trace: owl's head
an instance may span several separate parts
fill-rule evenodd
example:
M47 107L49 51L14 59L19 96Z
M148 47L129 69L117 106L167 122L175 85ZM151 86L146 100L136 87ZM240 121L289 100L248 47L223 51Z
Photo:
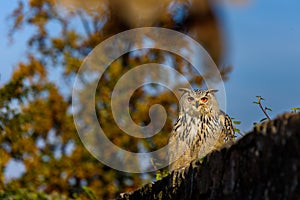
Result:
M178 90L183 92L183 93L180 100L180 112L190 114L188 115L195 116L205 114L213 112L219 112L219 108L218 103L214 95L214 93L218 91L213 89L205 90L201 90L195 89L197 90L192 90L185 88L181 88Z

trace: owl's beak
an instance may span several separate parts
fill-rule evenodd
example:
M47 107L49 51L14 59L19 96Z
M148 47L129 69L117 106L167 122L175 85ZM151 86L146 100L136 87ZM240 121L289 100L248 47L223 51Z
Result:
M199 106L199 101L196 101L195 104L196 108L200 107Z

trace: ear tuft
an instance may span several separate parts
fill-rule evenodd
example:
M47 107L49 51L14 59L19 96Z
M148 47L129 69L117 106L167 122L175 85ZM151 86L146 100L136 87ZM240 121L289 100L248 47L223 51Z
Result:
M188 92L188 93L192 91L191 90L187 88L180 88L177 90L185 93Z
M208 91L209 93L213 93L213 94L219 91L215 89L209 89Z

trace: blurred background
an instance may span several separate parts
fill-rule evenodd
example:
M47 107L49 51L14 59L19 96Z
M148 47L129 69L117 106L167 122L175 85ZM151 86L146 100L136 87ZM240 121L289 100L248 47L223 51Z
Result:
M227 113L242 123L236 126L243 132L251 130L254 122L258 122L265 117L257 105L253 103L258 95L264 98L263 105L273 109L268 112L271 118L300 106L300 68L299 64L300 52L300 2L296 0L283 1L219 0L212 1L200 0L166 0L162 2L157 0L141 1L134 0L124 1L117 0L105 1L88 0L74 3L68 0L31 0L29 1L0 1L0 26L0 75L0 168L0 195L5 196L38 194L40 198L47 196L92 198L93 194L100 199L114 198L119 192L130 191L146 183L155 179L155 173L143 174L132 174L120 172L103 165L89 154L83 147L76 133L72 118L71 107L71 90L76 73L82 61L95 46L107 38L120 32L137 27L152 26L169 28L187 34L203 45L218 66L224 80L227 97ZM151 91L160 91L150 93L148 88L139 88L131 99L130 104L132 118L137 124L144 125L149 123L148 111L151 105L158 103L164 105L168 113L168 119L162 131L151 139L138 140L123 133L113 122L109 101L112 90L117 80L126 72L135 66L150 62L162 63L168 60L169 64L185 75L194 86L203 87L203 78L195 74L191 66L179 57L168 52L160 52L153 49L126 54L112 64L99 84L108 86L98 91L96 97L99 120L108 136L115 144L129 151L138 152L142 150L152 151L165 145L177 114L177 102L175 96L158 86L151 86ZM188 48L185 43L181 48Z

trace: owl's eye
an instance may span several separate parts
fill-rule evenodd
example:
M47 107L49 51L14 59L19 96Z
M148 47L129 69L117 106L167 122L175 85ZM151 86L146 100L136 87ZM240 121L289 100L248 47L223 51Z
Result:
M204 103L205 103L209 100L208 99L207 97L203 97L202 99L201 97L201 102Z
M188 101L191 102L195 99L192 97L188 97Z

